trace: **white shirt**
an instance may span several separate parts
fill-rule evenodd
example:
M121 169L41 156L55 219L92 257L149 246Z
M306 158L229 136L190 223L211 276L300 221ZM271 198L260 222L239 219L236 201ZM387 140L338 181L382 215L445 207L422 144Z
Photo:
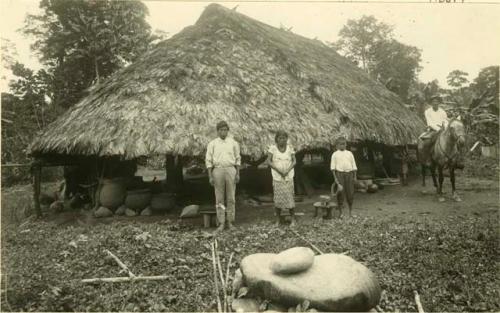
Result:
M437 131L440 130L440 129L444 122L445 128L448 123L448 118L446 113L442 108L438 108L437 112L431 107L432 108L428 108L425 112L425 116L426 120L428 126Z
M337 150L332 154L331 161L331 167L330 165L331 170L333 170L341 172L345 172L356 171L357 169L356 163L353 155L351 151L347 150Z
M208 144L207 149L205 162L207 168L220 168L225 167L240 166L241 164L240 148L238 143L232 138L228 136L224 140L219 137L213 140Z
M291 145L287 145L285 152L280 152L277 146L272 144L267 152L272 154L272 164L281 171L288 169L292 163L292 155L296 153ZM273 180L278 181L288 181L293 180L294 176L294 169L292 168L284 178L275 170L271 168Z

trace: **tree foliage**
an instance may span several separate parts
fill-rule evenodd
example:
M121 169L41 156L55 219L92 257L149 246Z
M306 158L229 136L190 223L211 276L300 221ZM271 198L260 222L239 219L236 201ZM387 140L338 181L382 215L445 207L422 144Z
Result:
M366 71L374 78L384 84L387 88L400 96L403 100L407 100L408 96L408 91L412 82L414 82L420 69L421 55L420 50L416 47L404 44L399 42L393 38L393 27L377 20L374 16L364 16L358 20L349 20L339 33L340 39L332 45L337 51L352 61Z
M450 72L447 77L447 81L448 85L449 85L456 88L460 88L462 87L469 82L467 78L468 74L468 73L465 72L460 70L455 70L451 72Z
M387 88L397 94L403 99L408 99L408 92L411 82L415 80L418 72L420 68L419 64L421 60L420 50L413 46L403 44L393 39L388 41L383 41L376 44L373 49L373 60L370 71L373 75L377 75L377 79L385 84Z
M27 157L26 149L35 136L37 136L45 126L57 118L63 109L51 103L46 101L46 95L47 83L49 75L45 70L40 70L36 72L26 67L22 64L16 62L11 67L12 72L17 78L10 82L10 87L11 93L6 93L2 92L1 96L2 110L2 151L1 158L2 164L9 163L27 163L31 160ZM29 171L15 168L14 169L2 171L2 185L8 185L13 183L26 181L29 177Z
M499 66L491 66L481 69L478 75L473 81L471 87L479 94L490 91L492 95L496 92L498 95L499 73Z
M49 75L48 88L48 93L55 103L64 107L69 107L78 101L83 95L84 90L104 77L108 76L118 69L133 61L148 49L150 43L154 38L151 34L151 28L145 19L148 13L146 6L139 1L114 1L108 0L96 1L74 0L41 0L40 5L42 14L28 16L25 22L24 33L33 36L35 40L32 48L39 53L40 59L46 67Z
M393 28L388 25L378 21L374 16L364 16L358 20L348 20L346 25L340 30L339 35L341 38L334 44L336 49L349 59L358 64L364 69L368 71L370 66L373 61L373 50L375 46L381 42L391 40Z

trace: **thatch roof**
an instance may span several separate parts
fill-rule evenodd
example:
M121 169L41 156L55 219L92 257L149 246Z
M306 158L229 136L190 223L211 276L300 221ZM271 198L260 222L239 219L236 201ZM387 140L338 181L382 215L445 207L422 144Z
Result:
M89 155L120 155L128 159L143 155L162 154L200 155L215 134L215 123L220 120L228 120L233 136L240 142L242 154L260 157L274 139L274 131L282 129L290 133L292 142L297 149L329 147L340 134L346 135L350 141L369 140L390 145L399 145L413 142L424 127L416 115L405 107L398 97L320 41L308 39L267 25L216 4L211 4L205 10L197 22L159 45L136 62L114 74L108 79L90 90L88 95L47 128L44 134L31 145L31 154L36 155L51 153Z

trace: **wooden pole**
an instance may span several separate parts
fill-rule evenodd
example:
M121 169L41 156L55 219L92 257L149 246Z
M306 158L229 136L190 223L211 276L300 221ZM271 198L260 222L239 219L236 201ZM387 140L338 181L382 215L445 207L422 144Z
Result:
M41 166L38 161L33 162L33 163L31 168L33 181L33 195L34 207L37 217L41 217L42 215L40 204L41 178Z
M166 183L167 189L173 191L175 186L175 157L171 155L166 155L165 165L166 177Z
M296 183L295 185L297 193L297 194L301 194L306 195L309 197L312 193L313 192L312 188L311 183L305 172L303 167L304 163L303 161L305 154L305 152L300 152L296 154L296 156L295 177L294 178Z
M184 159L182 155L178 155L176 159L174 172L175 170L175 188L174 190L179 193L183 191L184 183L183 173L183 169Z
M27 163L25 164L2 164L1 166L2 168L15 167L28 167L33 165L31 163Z

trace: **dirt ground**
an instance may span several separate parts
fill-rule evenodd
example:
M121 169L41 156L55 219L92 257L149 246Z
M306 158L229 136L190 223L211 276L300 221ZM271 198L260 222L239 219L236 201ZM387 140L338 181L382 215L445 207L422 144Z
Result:
M444 218L450 215L474 215L497 214L499 206L499 185L497 181L466 178L457 183L457 190L463 201L455 202L451 197L451 186L445 182L445 202L439 202L432 183L428 182L427 187L422 187L419 179L412 180L408 186L397 185L388 186L374 194L356 192L352 214L362 216L377 216L407 218L412 219L424 216L439 218ZM237 210L237 219L242 223L248 223L255 219L272 219L274 211L271 205L256 207L248 207ZM319 195L328 194L328 190L323 190L297 204L297 211L305 213L300 219L305 221L313 218L314 210L312 204L319 200Z
M447 216L457 215L462 216L470 215L481 216L489 215L497 217L499 206L499 184L497 180L463 177L457 177L457 191L461 198L462 202L457 202L451 198L451 186L447 177L444 184L445 202L439 202L430 178L428 179L426 187L422 187L420 179L416 177L406 186L398 185L388 186L374 194L356 192L355 196L353 214L359 216L366 216L386 218L394 218L402 221L429 218L446 219ZM51 220L58 225L94 224L128 220L139 222L154 222L166 219L177 219L182 208L180 205L176 210L162 215L129 217L117 216L99 219L92 217L90 211L66 212L47 216L46 220ZM236 223L242 225L260 221L274 221L274 211L272 203L263 203L259 205L253 205L245 201L238 201L236 212ZM299 218L300 223L314 222L314 210L313 203L320 200L320 195L327 195L329 190L318 190L310 197L304 197L303 201L297 203L297 212L304 213ZM183 223L202 226L202 217L197 217L184 220ZM203 206L210 206L210 202L204 201L195 201Z

